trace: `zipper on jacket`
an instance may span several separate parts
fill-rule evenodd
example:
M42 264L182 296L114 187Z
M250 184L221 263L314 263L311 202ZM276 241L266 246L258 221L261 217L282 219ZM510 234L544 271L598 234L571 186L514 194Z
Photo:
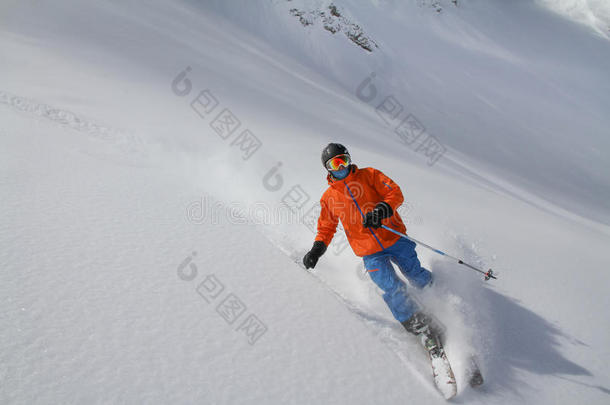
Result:
M353 201L357 207L363 219L365 218L365 217L359 205L355 199L351 191L351 190L347 184L344 179L344 183ZM383 250L384 248L377 236L371 228L367 228L371 233L378 243L382 249Z

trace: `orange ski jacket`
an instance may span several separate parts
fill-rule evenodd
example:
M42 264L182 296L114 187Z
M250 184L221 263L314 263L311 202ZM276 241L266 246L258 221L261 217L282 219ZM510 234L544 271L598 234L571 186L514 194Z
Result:
M316 241L322 241L328 247L335 233L340 220L353 252L358 256L366 256L380 251L394 244L401 237L383 228L376 229L363 227L364 215L375 208L378 203L383 201L390 205L393 211L393 215L382 220L382 224L401 232L406 233L406 228L397 210L404 200L403 195L398 185L380 171L373 168L366 168L360 169L354 163L350 167L350 172L346 178L338 180L328 174L327 179L329 186L320 199L321 211L318 219Z

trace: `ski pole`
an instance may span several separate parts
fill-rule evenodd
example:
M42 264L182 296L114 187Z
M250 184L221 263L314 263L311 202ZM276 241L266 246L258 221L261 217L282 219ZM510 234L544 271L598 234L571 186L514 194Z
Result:
M486 272L472 265L465 262L460 259L450 255L416 239L411 237L404 233L399 232L385 225L381 225L381 227L413 242L423 246L443 256L445 256L455 260L460 264L461 264L484 275L487 282L490 279L497 279L491 268Z

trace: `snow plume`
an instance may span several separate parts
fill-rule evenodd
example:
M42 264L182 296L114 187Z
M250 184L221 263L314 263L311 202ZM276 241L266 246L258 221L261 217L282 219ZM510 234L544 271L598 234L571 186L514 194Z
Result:
M606 0L536 0L540 3L554 11L579 23L585 24L591 27L598 33L606 38L610 39L610 3Z

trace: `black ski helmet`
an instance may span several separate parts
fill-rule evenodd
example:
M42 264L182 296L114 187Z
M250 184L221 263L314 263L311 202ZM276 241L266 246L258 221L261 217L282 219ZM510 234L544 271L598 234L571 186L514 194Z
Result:
M336 156L344 154L349 155L349 153L346 147L340 144L336 143L329 143L323 150L321 156L321 160L324 167L326 168L326 162L330 159Z

